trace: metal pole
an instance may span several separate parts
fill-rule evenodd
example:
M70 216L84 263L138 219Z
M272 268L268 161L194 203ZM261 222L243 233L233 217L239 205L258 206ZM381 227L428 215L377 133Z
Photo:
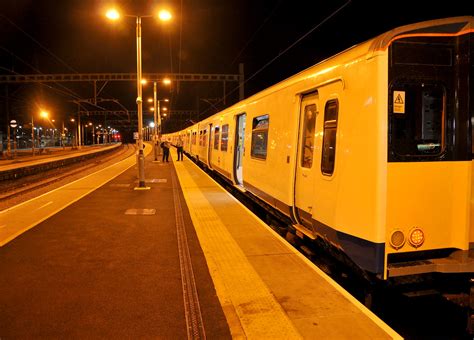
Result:
M160 141L159 140L157 132L158 128L157 113L157 84L155 80L154 85L154 102L153 100L154 106L154 121L153 136L154 144L153 142L154 148L154 161L158 161L159 145L156 144Z
M35 142L34 125L34 116L32 116L32 121L31 125L32 133L32 154L34 157L35 153L35 149L34 148Z
M78 149L81 149L82 142L81 133L81 121L80 112L78 109L78 113L77 130L77 143Z
M64 151L65 148L66 138L65 133L64 120L64 118L62 122L61 139L61 144Z
M143 118L142 105L143 101L142 96L142 83L141 85L142 77L141 50L141 17L137 16L136 19L137 50L137 100L136 98L138 113L138 165L138 188L146 188L145 183L144 163L143 142L143 124L142 120Z
M14 153L13 151L14 157L16 157L17 151L17 143L16 132L17 128L15 126L13 129L13 135L14 139L13 141L13 145Z

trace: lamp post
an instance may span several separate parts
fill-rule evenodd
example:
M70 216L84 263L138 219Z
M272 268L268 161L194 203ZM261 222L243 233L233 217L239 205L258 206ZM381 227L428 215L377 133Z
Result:
M153 102L153 108L150 109L154 112L154 117L153 138L154 142L153 146L155 162L158 162L159 151L160 149L155 143L161 139L161 124L160 105L160 101L157 97L157 84L158 83L154 82L154 94L153 98L148 99L148 102ZM166 77L163 81L163 85L170 85L171 81ZM161 99L164 101L168 102L168 99Z
M150 189L145 184L144 160L143 145L143 109L142 86L142 73L141 38L142 34L141 29L141 25L142 17L152 17L151 15L147 16L125 15L127 17L136 17L136 34L137 56L137 97L136 101L137 105L138 121L138 152L137 156L138 174L138 185L137 190L142 189ZM106 13L107 19L116 20L120 18L119 12L115 9L111 9ZM171 19L171 15L169 11L161 10L158 14L160 20L167 21Z

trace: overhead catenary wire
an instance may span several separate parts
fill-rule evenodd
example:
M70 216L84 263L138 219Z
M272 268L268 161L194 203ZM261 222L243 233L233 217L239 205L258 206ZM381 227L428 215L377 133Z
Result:
M243 47L236 56L231 63L231 65L235 65L234 64L240 56L254 39L261 30L264 27L280 6L283 1L284 0L279 0L277 4L274 7L271 12L265 19L262 23L247 41Z
M251 80L269 66L279 58L304 39L310 34L320 27L325 23L332 18L353 1L349 0L338 8L328 16L320 22L314 26L307 32L286 48L282 51L277 54L276 56L266 63L249 77L241 84L232 90L227 93L225 97L224 97L216 103L216 105L224 101L228 97L239 89L241 85L245 84ZM206 113L212 108L207 108L201 115Z
M0 17L4 18L8 22L34 42L45 51L52 57L57 61L66 67L74 73L79 74L79 72L72 67L42 44L36 39L24 30L14 22L6 16L0 13ZM83 97L76 92L65 86L61 84L58 83L56 84L72 94L70 96L76 99L83 99ZM43 73L16 55L4 48L3 49L38 73L43 75ZM40 83L41 85L46 86L51 89L58 90L53 87ZM97 108L105 109L97 105L91 104Z

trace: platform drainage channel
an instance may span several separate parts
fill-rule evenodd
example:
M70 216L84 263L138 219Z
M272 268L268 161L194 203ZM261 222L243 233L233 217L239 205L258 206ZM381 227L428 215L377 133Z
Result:
M129 182L128 184L123 183L125 184L119 183L114 183L109 185L111 186L109 187L130 187L130 186Z
M155 215L156 211L156 209L127 209L125 212L126 215Z

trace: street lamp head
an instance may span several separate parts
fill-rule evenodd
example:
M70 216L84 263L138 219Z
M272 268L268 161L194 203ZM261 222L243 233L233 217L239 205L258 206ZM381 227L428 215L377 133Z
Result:
M170 85L171 84L171 80L168 78L164 78L163 80L163 84L166 85Z
M47 111L41 111L40 114L41 117L44 118L48 118L49 114Z
M110 9L106 12L106 17L111 20L118 20L120 17L120 13L114 8Z
M141 79L141 83L142 85L146 85L147 83L147 79Z
M158 18L162 21L167 21L171 20L172 16L170 12L168 10L164 9L163 9L158 12Z

